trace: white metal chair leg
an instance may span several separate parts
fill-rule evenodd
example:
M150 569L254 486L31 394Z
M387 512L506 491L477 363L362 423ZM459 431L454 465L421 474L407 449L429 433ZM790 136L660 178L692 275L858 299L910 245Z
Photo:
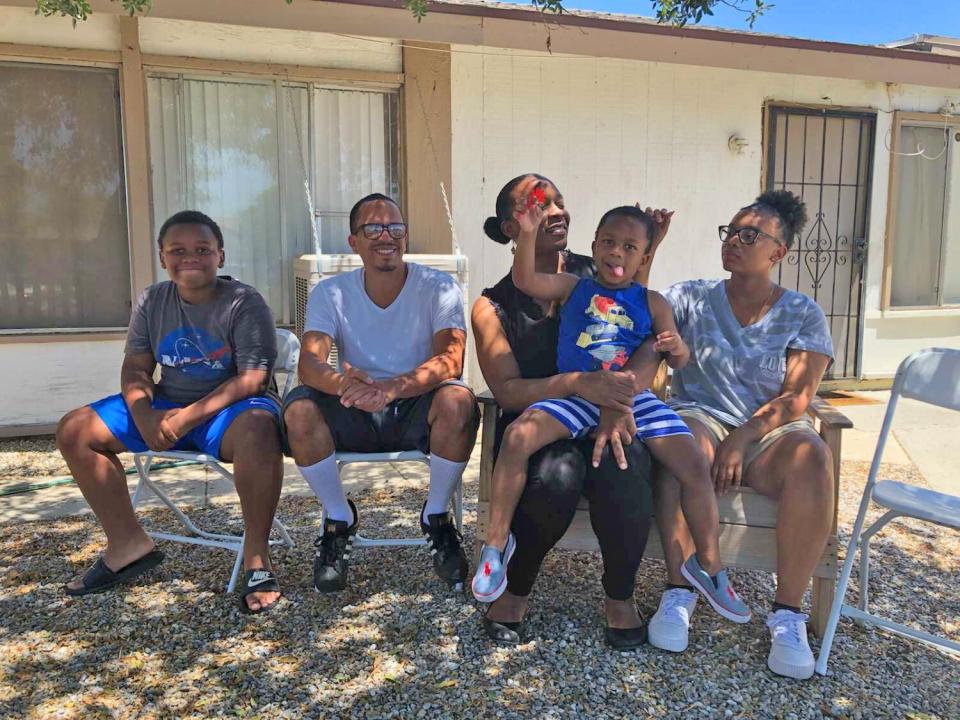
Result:
M240 546L238 549L230 578L226 589L226 593L232 593L235 589L243 557L243 539L242 537Z
M829 657L855 558L859 545L859 539L870 501L870 492L865 491L862 498L849 543L846 550L846 554L827 624L823 635L815 669L818 674L826 675ZM876 459L870 472L873 477L880 463Z
M146 533L155 539L224 549L235 552L236 556L227 586L227 593L233 592L237 583L243 558L244 535L239 536L208 532L199 527L150 479L149 474L153 458L136 456L134 460L138 471L139 481L131 500L134 510L144 496L145 490L149 490L168 508L172 511L177 519L193 537L149 530ZM294 548L295 544L282 522L275 517L272 522L272 528L276 530L280 536L280 540L268 540L270 547L281 544L289 548ZM210 463L204 463L222 477L235 485L233 476L221 466Z
M869 553L870 549L869 538L862 539L860 549L859 578L860 592L858 602L858 606L862 612L867 612L869 601L869 578L870 564Z
M821 643L820 649L814 671L821 675L827 675L827 665L839 619L844 598L851 574L854 559L857 549L857 538L853 537L847 547L847 553L837 586L834 600Z
M294 549L296 546L282 522L275 517L272 523L272 527L277 531L281 538L280 543L290 549Z
M463 530L463 522L462 518L463 510L463 487L462 476L460 480L457 484L454 497L455 521L458 529L462 532Z
M357 549L367 547L408 547L425 546L428 541L424 538L370 538L358 533L354 537L353 547ZM452 501L456 526L462 531L463 482L462 478L458 481ZM364 460L360 453L345 460L337 460L338 473L342 476L342 471L347 465L357 463L367 463L382 462L386 460ZM393 459L389 462L421 462L429 468L430 462L430 456L417 453L418 457L405 457ZM321 525L325 524L326 514L325 508L321 515Z
M869 578L870 566L869 555L871 537L893 519L900 515L894 511L889 511L876 521L866 530L861 534L860 543L860 594L858 602L859 609L864 613L868 612L869 596Z

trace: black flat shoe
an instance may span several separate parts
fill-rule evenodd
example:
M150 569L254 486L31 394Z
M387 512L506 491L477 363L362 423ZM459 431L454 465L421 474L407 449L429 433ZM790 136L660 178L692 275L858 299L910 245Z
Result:
M614 649L623 651L630 650L640 647L646 643L647 639L647 629L645 624L639 627L625 629L605 627L605 638L607 643Z
M483 628L487 635L493 642L503 645L516 645L520 644L520 631L522 626L522 622L499 622L483 617L482 622Z

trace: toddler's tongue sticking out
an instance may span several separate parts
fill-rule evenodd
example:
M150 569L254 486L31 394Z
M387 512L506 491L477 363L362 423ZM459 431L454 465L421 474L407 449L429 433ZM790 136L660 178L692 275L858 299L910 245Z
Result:
M619 266L612 266L612 272L614 276L618 279L622 277L624 273L623 267Z

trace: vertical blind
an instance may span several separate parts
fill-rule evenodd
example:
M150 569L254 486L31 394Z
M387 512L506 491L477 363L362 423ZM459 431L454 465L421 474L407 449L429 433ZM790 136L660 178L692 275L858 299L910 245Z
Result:
M0 330L117 328L127 326L130 308L130 271L119 108L119 82L116 70L24 65L0 65L0 214Z
M195 79L178 76L154 76L147 80L154 196L154 226L158 228L165 218L181 209L197 209L210 215L224 231L226 262L224 272L258 288L273 309L278 322L291 322L293 257L315 251L311 221L316 222L323 252L347 252L347 216L352 203L369 192L383 192L398 197L397 100L396 93L341 90L275 82ZM305 182L310 189L315 216L311 218Z
M895 230L893 246L893 268L891 292L891 304L895 306L929 306L937 303L944 221L947 154L943 153L937 160L919 155L899 157ZM903 125L900 130L900 148L913 148L921 146L930 148L931 158L943 147L944 133L942 128Z

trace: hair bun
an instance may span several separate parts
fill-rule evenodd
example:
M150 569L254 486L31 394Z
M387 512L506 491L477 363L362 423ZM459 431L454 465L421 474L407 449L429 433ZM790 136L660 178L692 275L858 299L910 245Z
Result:
M787 227L788 238L801 232L806 223L808 218L805 204L799 197L789 190L770 190L763 193L756 199L755 203L767 206L775 210Z
M502 232L500 220L495 216L489 216L485 221L483 227L485 234L491 239L500 244L510 244L510 238Z

